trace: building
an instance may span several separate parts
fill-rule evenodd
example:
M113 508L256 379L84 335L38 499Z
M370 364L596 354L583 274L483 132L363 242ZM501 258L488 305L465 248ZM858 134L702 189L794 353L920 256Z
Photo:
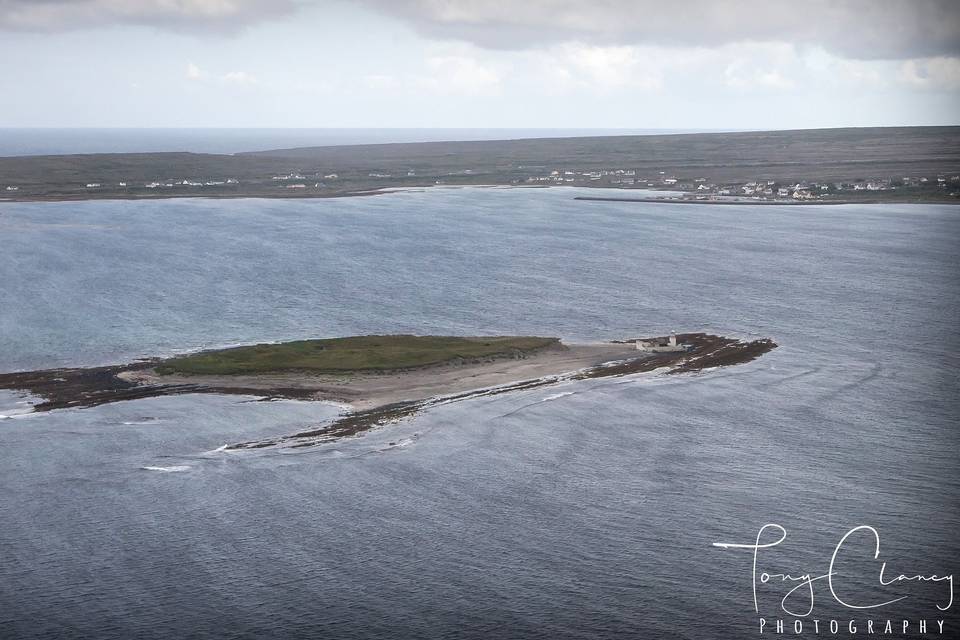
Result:
M639 351L659 353L664 352L676 352L685 351L688 347L688 345L678 343L677 338L675 334L671 334L668 338L656 338L648 340L636 340L636 349Z

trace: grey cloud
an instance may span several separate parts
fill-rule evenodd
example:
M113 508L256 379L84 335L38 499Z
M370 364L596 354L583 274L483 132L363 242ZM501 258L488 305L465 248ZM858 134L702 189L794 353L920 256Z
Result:
M593 44L644 44L674 46L716 46L742 41L781 42L822 47L841 56L860 59L898 59L960 54L960 0L675 0L671 2L655 0L359 0L365 4L408 21L421 32L431 36L469 41L486 48L523 49L576 39Z
M298 7L296 0L0 0L0 29L26 31L62 31L120 24L137 24L178 31L235 31L251 24L287 15Z

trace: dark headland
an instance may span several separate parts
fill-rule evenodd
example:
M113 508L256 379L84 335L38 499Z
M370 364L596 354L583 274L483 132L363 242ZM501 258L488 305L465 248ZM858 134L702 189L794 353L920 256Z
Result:
M243 394L269 399L329 400L347 405L350 410L334 422L278 439L231 445L232 450L270 446L308 446L352 435L432 406L470 398L550 385L562 381L621 376L657 370L667 374L687 373L748 362L777 347L771 339L747 341L702 333L677 334L682 350L660 353L637 350L634 340L566 345L556 338L527 336L467 337L394 335L308 340L205 351L173 358L147 360L125 365L48 370L0 374L0 389L23 391L43 399L32 407L34 411L90 407L119 401L189 393Z
M650 189L678 191L692 198L710 199L737 196L753 201L960 202L960 127L894 127L715 133L353 145L300 148L226 155L195 153L136 153L0 157L0 201L35 201L204 197L313 198L370 195L397 188L486 185L603 187L641 194Z

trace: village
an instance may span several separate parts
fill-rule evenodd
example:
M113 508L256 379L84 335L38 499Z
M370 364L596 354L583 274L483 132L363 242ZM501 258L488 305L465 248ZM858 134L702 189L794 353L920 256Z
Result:
M932 188L943 190L953 197L960 197L960 175L912 176L875 178L840 181L782 181L760 178L741 183L735 182L714 183L706 177L680 177L661 171L650 177L640 176L635 169L617 169L584 171L565 169L556 169L547 174L527 176L521 183L531 185L561 185L656 190L680 192L683 197L704 200L739 198L766 200L818 200L863 193Z
M707 200L745 199L779 201L806 201L829 200L857 195L879 194L890 195L897 191L914 193L925 192L941 196L960 197L960 175L881 177L836 181L779 180L759 178L743 182L715 182L704 176L684 177L661 171L644 176L634 169L608 169L594 170L556 169L542 174L516 178L523 166L510 170L511 176L483 174L468 168L429 177L412 169L395 174L373 171L357 176L346 176L351 183L362 181L371 187L476 184L510 184L520 186L571 186L665 191L684 199ZM210 179L192 178L153 180L139 184L132 181L106 182L88 182L71 187L74 191L112 193L142 190L146 193L157 190L204 190L210 195L235 191L242 183L236 177ZM286 190L320 190L336 186L341 179L337 172L318 171L313 173L292 172L245 180L243 184L260 192L271 187ZM21 190L21 185L0 185L6 193L14 195Z

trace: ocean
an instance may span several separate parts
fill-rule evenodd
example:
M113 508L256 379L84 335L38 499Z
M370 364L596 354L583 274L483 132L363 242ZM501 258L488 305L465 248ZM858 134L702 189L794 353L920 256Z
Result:
M868 619L911 623L907 638L943 619L948 638L960 624L944 582L878 584L881 560L889 576L954 573L960 553L957 319L960 315L960 210L948 205L724 206L575 201L579 189L415 189L376 197L306 200L187 200L0 203L0 372L114 363L196 349L275 340L377 333L555 335L575 343L690 331L775 339L780 347L750 364L677 376L649 374L574 382L443 405L352 439L308 449L225 452L222 445L296 432L332 419L340 410L330 404L188 394L31 415L27 396L0 393L0 638L746 638L758 635L760 620L802 620L804 636L854 620L862 636ZM871 530L855 530L845 548L837 595L858 606L906 598L871 610L842 607L819 580L814 611L805 618L805 590L782 611L783 581L758 582L754 610L751 550L715 547L714 542L753 544L764 524L779 524L788 533L782 544L758 551L760 569L770 574L824 574L839 540L853 528L870 525L880 538L876 560Z

